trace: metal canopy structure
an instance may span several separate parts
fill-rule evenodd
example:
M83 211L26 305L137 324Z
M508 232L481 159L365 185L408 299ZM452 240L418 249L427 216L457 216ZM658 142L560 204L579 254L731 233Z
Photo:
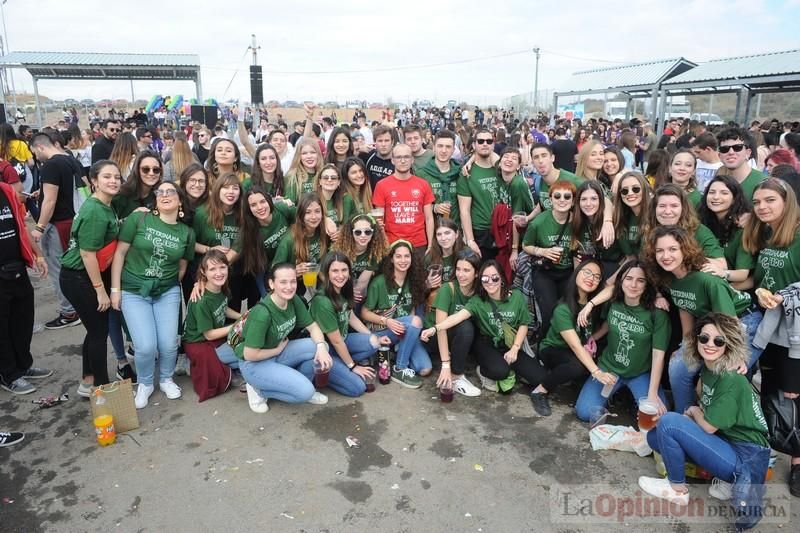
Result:
M648 62L625 65L575 72L564 85L567 90L555 92L553 96L554 111L557 109L559 97L587 95L591 94L624 93L628 98L628 109L625 115L630 116L630 104L633 99L649 97L653 99L653 119L655 118L659 91L661 86L664 82L692 69L698 65L686 59L681 57Z
M42 79L99 80L132 80L182 80L195 82L198 101L202 99L200 61L199 56L192 54L138 54L63 52L34 52L18 51L0 57L0 68L20 68L28 71L33 80L38 122L42 125L42 116L38 90L38 81Z
M662 96L713 94L737 93L736 115L733 120L745 124L749 118L752 100L757 94L800 91L800 49L790 50L713 60L700 64L695 68L662 83Z

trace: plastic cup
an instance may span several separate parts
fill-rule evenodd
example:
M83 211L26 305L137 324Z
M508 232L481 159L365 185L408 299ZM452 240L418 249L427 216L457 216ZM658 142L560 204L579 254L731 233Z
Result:
M442 205L446 205L450 208L452 209L452 206L450 202L449 201L447 202L441 202ZM443 218L448 219L450 218L450 211L442 215Z
M442 403L452 403L454 396L454 391L451 383L446 383L439 388L440 395L440 399Z
M376 380L375 374L372 374L370 378L370 376L363 376L363 378L365 382L366 388L366 392L369 393L374 392L376 387L375 386L375 378Z
M320 389L324 388L328 386L330 369L323 369L322 364L316 361L314 363L314 383L316 388Z
M638 406L637 421L640 431L648 431L656 426L656 418L658 414L658 407L656 403L651 401L646 397L638 399Z
M608 398L611 394L615 385L616 385L616 379L612 384L608 385L604 385L603 389L601 391L601 396L604 398ZM616 375L612 373L617 380L620 379Z
M441 276L443 272L443 265L439 264L433 264L428 267L428 271L429 277L433 278L439 276Z
M589 416L590 429L592 429L599 425L604 424L609 414L609 412L605 407L601 406L595 406L590 409Z
M302 274L303 278L303 283L306 288L312 288L316 287L317 280L317 276L319 271L319 265L315 263L307 263L308 271Z
M374 218L380 223L383 223L385 211L386 210L382 207L375 207L370 211L370 215Z

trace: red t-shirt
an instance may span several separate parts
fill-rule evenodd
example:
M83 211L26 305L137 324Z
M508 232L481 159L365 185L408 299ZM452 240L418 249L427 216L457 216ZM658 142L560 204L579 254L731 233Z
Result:
M423 206L435 203L435 198L431 187L426 180L412 175L408 180L399 180L394 174L379 181L375 188L372 200L375 207L384 207L385 232L390 243L400 239L408 240L415 247L427 246L427 239Z
M8 162L4 160L0 160L0 180L8 184L14 184L20 181L19 175L12 165Z

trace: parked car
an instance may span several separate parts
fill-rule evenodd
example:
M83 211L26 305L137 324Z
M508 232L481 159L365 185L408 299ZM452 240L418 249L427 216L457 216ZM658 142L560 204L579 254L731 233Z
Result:
M691 115L690 119L700 122L704 122L708 125L721 125L725 123L719 115L711 113L696 113Z
M94 100L90 99L84 99L80 101L80 103L81 105L87 107L94 107L95 103Z
M271 100L267 102L266 102L265 106L269 108L276 108L281 106L280 102L276 100Z
M302 107L302 105L296 101L288 100L283 103L282 107L287 108L298 108Z
M370 109L380 109L384 107L385 106L381 103L375 102L371 103L370 103L368 107Z
M340 107L338 103L334 101L328 101L323 104L322 103L322 107L334 109L339 109L339 107Z

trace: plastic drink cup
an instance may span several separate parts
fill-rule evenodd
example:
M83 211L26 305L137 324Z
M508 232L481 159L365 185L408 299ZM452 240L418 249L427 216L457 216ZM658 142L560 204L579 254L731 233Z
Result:
M640 431L648 431L656 426L655 418L658 416L658 406L648 398L644 397L639 399L638 404L637 423L639 427Z
M451 383L446 383L439 389L440 395L440 399L442 403L452 403L454 396L454 391Z
M374 374L370 377L366 376L363 378L365 382L366 388L366 392L369 393L374 392L376 387L375 386L375 376Z
M114 443L116 439L116 434L112 415L108 414L103 414L94 418L94 423L97 440L99 445L104 446L110 445Z
M319 271L319 265L315 263L308 263L309 270L302 274L303 278L303 283L306 288L312 288L316 287L317 280L317 276Z
M589 421L591 429L599 425L604 424L609 414L609 412L605 407L601 406L595 406L590 409Z
M428 273L429 277L434 277L441 276L443 272L443 265L439 264L433 264L428 267Z
M380 223L383 223L385 210L383 207L375 207L370 211L370 215L374 218Z
M314 384L317 389L321 389L327 387L329 382L329 375L330 369L323 369L322 365L315 361L314 364Z
M447 219L451 218L450 217L449 211L442 215L443 218ZM446 205L450 208L452 208L451 204L448 200L448 202L442 202L441 201L442 205Z
M604 398L608 398L611 394L615 385L616 385L616 379L613 384L605 385L601 391L601 396ZM615 374L611 374L617 379L619 378Z

